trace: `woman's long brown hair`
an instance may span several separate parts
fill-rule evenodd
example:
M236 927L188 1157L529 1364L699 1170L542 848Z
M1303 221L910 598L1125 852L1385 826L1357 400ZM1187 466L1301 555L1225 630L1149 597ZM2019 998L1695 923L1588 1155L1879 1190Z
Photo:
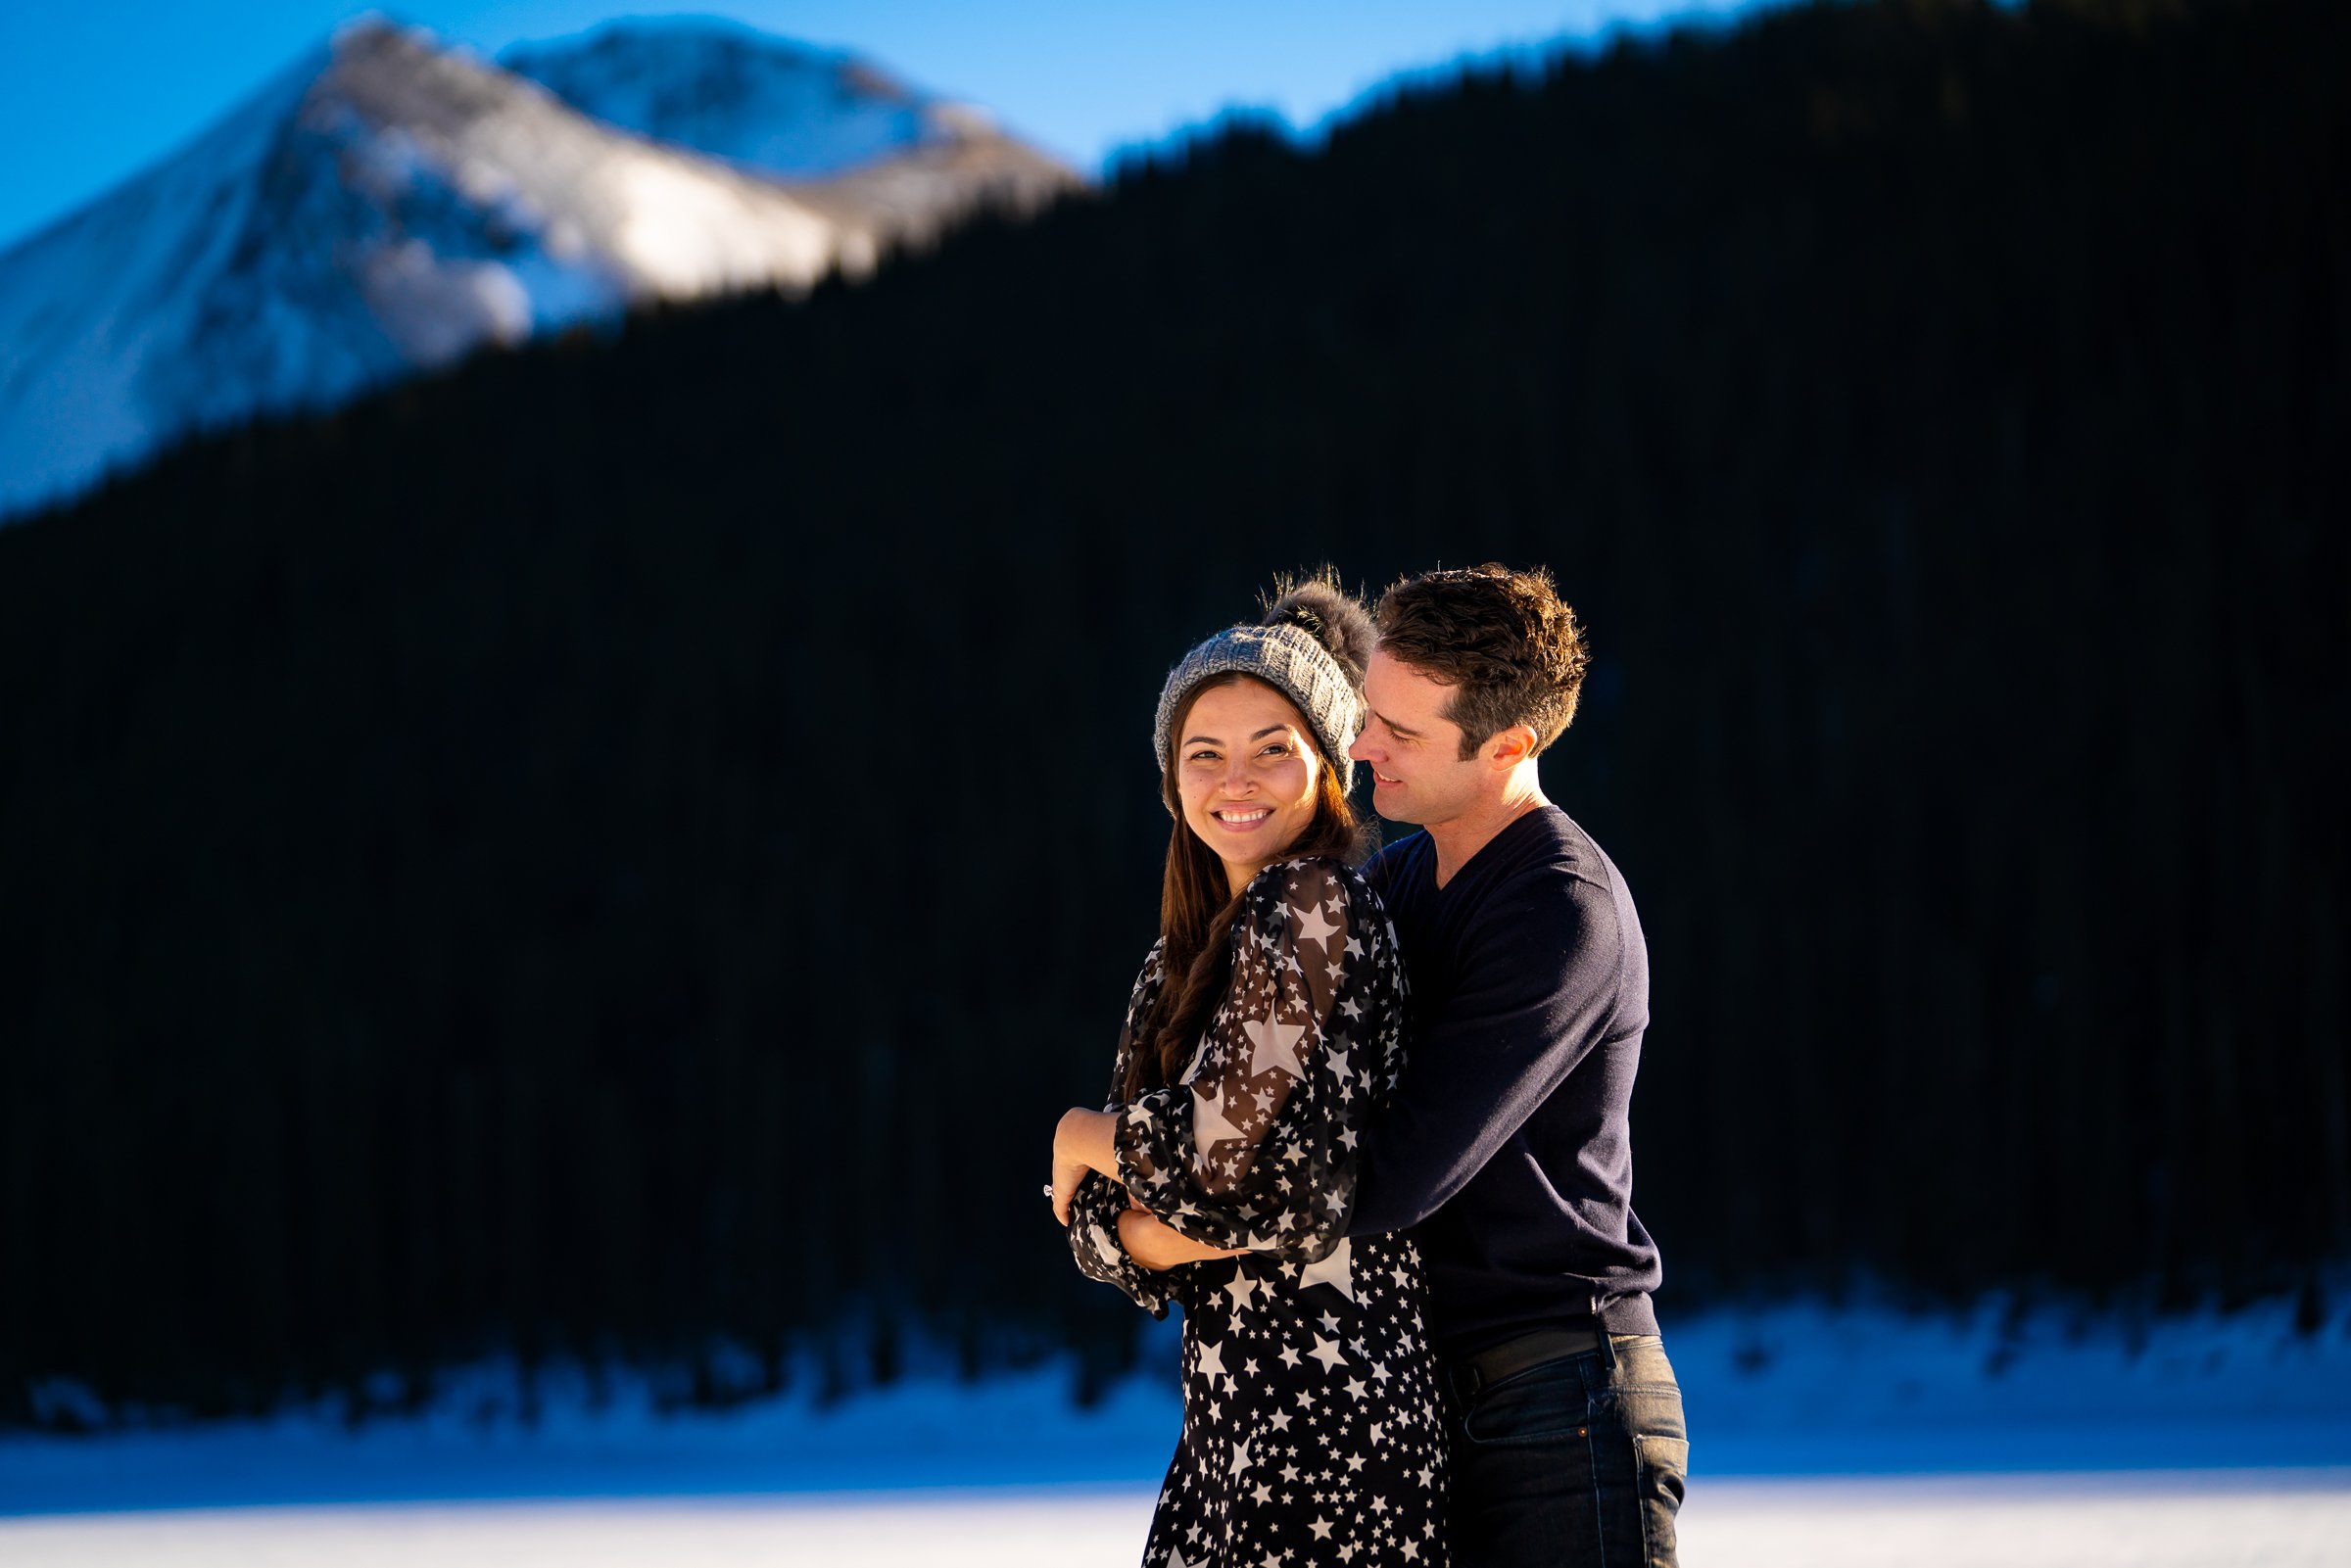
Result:
M1201 1029L1223 994L1229 977L1231 929L1241 902L1229 889L1224 864L1184 820L1174 756L1163 760L1163 797L1176 819L1166 861L1161 909L1162 961L1166 979L1151 1011L1140 1021L1121 1097L1128 1102L1178 1080ZM1317 742L1318 780L1315 815L1278 858L1326 857L1354 864L1365 850L1365 836L1342 787L1338 772ZM1236 673L1201 683L1177 713L1170 734L1180 735L1193 703L1208 689L1254 678Z

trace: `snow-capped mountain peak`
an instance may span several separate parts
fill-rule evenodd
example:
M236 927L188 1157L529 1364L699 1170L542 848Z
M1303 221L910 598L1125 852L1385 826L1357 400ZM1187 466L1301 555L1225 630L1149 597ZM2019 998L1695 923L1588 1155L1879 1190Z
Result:
M373 386L585 318L612 316L638 301L762 287L801 288L830 270L862 273L886 245L924 235L981 200L1032 206L1077 181L1064 167L1000 136L955 139L935 105L856 62L741 32L651 27L597 34L570 57L552 45L536 56L553 79L602 81L622 111L644 109L637 126L580 112L548 87L373 16L349 24L175 155L0 256L0 517L63 497L188 433L276 411L331 406ZM744 85L712 95L703 130L716 151L673 143L651 111L723 79ZM761 171L795 147L804 178L789 183Z
M911 87L861 56L777 39L728 21L692 17L618 21L584 35L510 48L501 60L509 70L539 82L579 112L643 136L694 150L783 184L819 210L886 244L926 241L947 222L982 203L1027 212L1080 183L1071 168L1003 130L984 110Z
M783 179L812 179L837 174L939 139L931 119L934 102L854 56L771 37L730 22L697 18L619 21L578 37L516 46L501 58L505 69L540 83L580 112L647 137L688 147Z

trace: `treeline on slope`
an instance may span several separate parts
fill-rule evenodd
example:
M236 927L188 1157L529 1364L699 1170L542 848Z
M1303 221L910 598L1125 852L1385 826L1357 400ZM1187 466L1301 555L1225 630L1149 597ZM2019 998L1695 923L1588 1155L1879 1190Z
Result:
M326 1388L397 1404L452 1360L493 1351L628 1358L717 1396L716 1348L836 1348L842 1382L887 1372L909 1332L953 1345L975 1368L1077 1344L1099 1374L1128 1354L1132 1309L1073 1274L1037 1193L1052 1116L1101 1093L1124 991L1151 934L1165 832L1145 738L1163 670L1282 568L1328 560L1368 586L1434 563L1549 562L1591 628L1599 656L1583 713L1545 777L1627 871L1645 918L1657 985L1636 1114L1641 1207L1667 1257L1666 1318L1711 1295L1869 1275L1946 1296L2007 1282L2155 1303L2310 1279L2351 1240L2345 1043L2346 349L2351 346L2350 17L2333 0L1992 6L1921 2L1810 8L1403 92L1306 152L1239 125L1026 225L983 224L860 287L657 314L394 391L338 415L216 439L0 540L0 1422L31 1420L40 1380L73 1377L109 1403L233 1411Z

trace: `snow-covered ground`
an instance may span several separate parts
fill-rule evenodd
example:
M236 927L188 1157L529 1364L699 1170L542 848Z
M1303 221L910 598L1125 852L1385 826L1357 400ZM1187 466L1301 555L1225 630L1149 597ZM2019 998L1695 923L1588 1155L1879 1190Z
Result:
M0 1439L0 1562L19 1564L588 1564L849 1563L1091 1564L1132 1562L1178 1418L1171 1373L1160 1365L1087 1412L1073 1408L1061 1367L966 1386L925 1375L820 1409L802 1395L719 1413L663 1416L645 1386L619 1383L598 1401L577 1378L549 1382L535 1426L510 1416L510 1380L490 1369L456 1380L428 1416L347 1429L332 1408L230 1427L117 1432L86 1439ZM2351 1564L2351 1311L2298 1335L2287 1303L2132 1326L2111 1315L2011 1314L1994 1301L1957 1319L1803 1304L1669 1320L1668 1344L1685 1387L1695 1448L1682 1555L1692 1564L2145 1565Z
M111 1514L0 1521L0 1559L25 1568L286 1565L290 1568L408 1568L415 1564L510 1568L741 1568L744 1564L854 1564L858 1568L1096 1568L1137 1560L1151 1506L1150 1488L1119 1488L504 1503L450 1503ZM2090 1563L2173 1568L2339 1568L2351 1555L2351 1471L2264 1474L2215 1472L1921 1481L1832 1479L1721 1481L1695 1491L1682 1518L1682 1562L1754 1568L2080 1568Z

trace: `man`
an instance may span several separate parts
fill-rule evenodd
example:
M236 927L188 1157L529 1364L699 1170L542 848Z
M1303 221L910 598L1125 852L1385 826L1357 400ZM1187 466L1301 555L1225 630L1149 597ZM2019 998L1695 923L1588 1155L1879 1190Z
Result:
M1588 657L1578 627L1546 574L1489 566L1408 579L1383 595L1366 689L1367 724L1349 754L1370 768L1379 815L1423 830L1384 849L1367 873L1394 919L1413 995L1411 1058L1389 1115L1367 1131L1351 1235L1412 1228L1428 1266L1431 1331L1447 1382L1452 1497L1447 1524L1455 1568L1545 1563L1672 1564L1688 1451L1680 1397L1649 1299L1661 1277L1657 1251L1632 1211L1628 1107L1649 1008L1646 947L1624 879L1595 842L1540 790L1536 758L1571 722Z

